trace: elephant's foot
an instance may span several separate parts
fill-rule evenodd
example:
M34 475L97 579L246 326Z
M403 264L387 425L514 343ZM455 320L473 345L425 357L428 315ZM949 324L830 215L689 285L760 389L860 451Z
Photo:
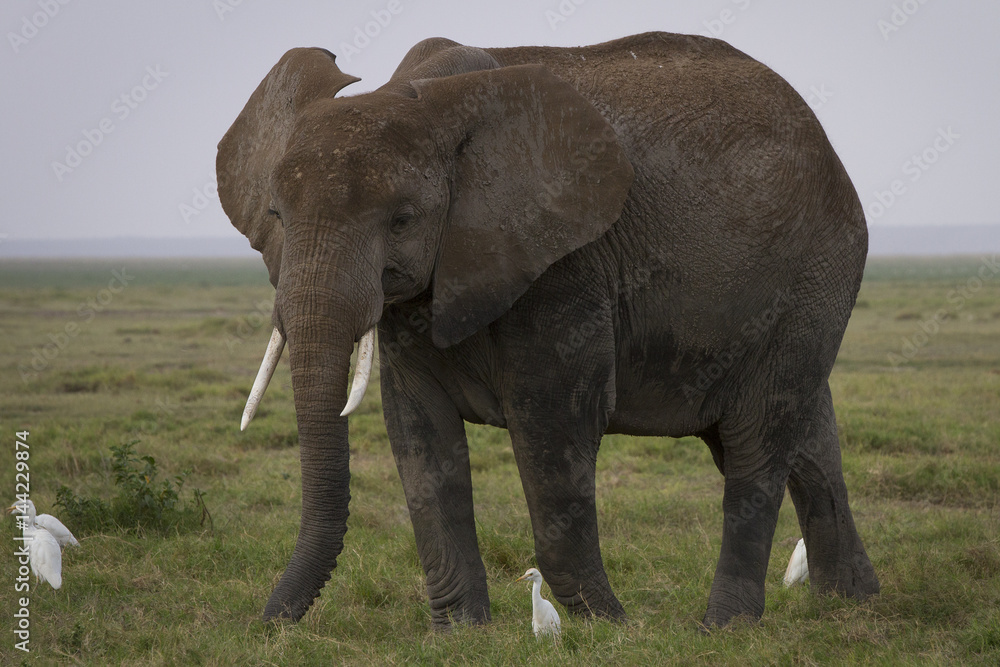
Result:
M445 633L450 633L455 626L479 626L484 625L490 622L491 618L489 613L475 615L465 611L461 611L455 610L459 613L440 615L435 615L432 620L432 629L436 632Z
M880 593L880 583L855 527L846 499L846 491L841 501L835 497L825 505L835 509L823 513L806 510L803 534L805 538L810 582L812 590L818 593L829 593L860 600ZM802 503L807 509L814 506ZM793 499L804 494L793 495Z
M763 616L765 598L763 582L758 583L746 578L736 578L717 573L713 583L707 611L702 622L703 627L707 629L726 626L738 618L755 622Z
M862 546L860 551L855 551L852 556L834 564L829 564L818 558L814 560L810 555L809 559L810 579L813 590L822 593L831 593L859 600L864 600L880 592L880 584L869 559Z
M627 621L627 616L621 604L613 594L609 597L583 596L575 596L568 602L556 595L556 600L565 605L566 609L571 614L587 618L594 617L601 619L622 622Z
M554 598L567 609L570 614L586 617L593 617L616 621L626 621L627 617L623 607L611 589L604 571L579 577L568 573L544 575L553 593Z
M460 593L453 588L437 596L431 590L430 601L432 616L432 626L435 631L449 632L453 625L482 625L490 622L491 618L489 597L483 581L482 590L469 591Z
M487 603L487 607L459 608L453 608L443 612L434 612L432 616L432 626L435 631L447 633L456 625L484 625L492 620Z

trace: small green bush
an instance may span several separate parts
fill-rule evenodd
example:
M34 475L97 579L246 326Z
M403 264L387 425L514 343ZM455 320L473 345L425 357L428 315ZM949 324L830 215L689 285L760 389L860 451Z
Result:
M81 532L102 531L110 528L130 532L154 531L162 533L174 530L192 529L196 526L203 526L211 517L204 502L204 493L199 489L193 489L191 502L182 503L180 499L187 471L167 480L157 481L158 471L154 456L138 456L135 449L138 439L112 448L112 468L117 494L109 501L98 498L81 497L64 485L58 489L56 505L63 507L66 515Z

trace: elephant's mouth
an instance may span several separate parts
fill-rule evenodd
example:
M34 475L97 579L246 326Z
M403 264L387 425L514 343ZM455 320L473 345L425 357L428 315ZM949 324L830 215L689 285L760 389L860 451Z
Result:
M276 327L272 333L269 343L246 404L241 421L241 432L245 430L256 413L262 398L272 377L285 346L285 338ZM340 416L348 416L357 408L364 396L370 379L374 356L374 346L376 326L372 326L362 337L358 344L358 358L354 378L348 398Z
M427 288L426 281L422 284L420 279L411 272L401 267L390 265L384 269L381 276L382 290L384 297L384 305L390 305L404 302L413 298Z

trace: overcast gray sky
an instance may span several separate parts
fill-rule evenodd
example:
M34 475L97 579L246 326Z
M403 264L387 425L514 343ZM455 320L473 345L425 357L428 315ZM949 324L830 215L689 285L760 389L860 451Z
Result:
M815 2L796 0L689 0L670 2L611 0L514 0L478 3L465 0L365 0L361 2L234 0L189 0L155 3L115 0L92 3L69 0L5 0L0 11L0 62L3 151L0 176L6 213L0 223L0 239L53 239L119 236L210 237L237 235L220 208L213 186L216 145L261 79L288 48L319 45L337 53L340 68L363 79L343 92L353 94L380 86L414 42L438 35L476 46L591 44L651 29L718 36L781 73L814 107L860 194L871 225L1000 224L998 175L1000 88L1000 4L993 0L850 0Z

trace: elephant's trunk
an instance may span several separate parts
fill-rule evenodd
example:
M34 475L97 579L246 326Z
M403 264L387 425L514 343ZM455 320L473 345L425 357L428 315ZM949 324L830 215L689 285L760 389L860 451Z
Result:
M279 310L289 350L300 449L302 482L302 509L300 530L291 560L265 607L264 619L288 618L296 621L303 616L328 580L343 546L350 497L348 422L341 412L347 402L347 384L351 357L357 332L369 328L370 320L366 322L349 307L342 293L320 286L313 280L296 281L297 286L289 287L283 279L279 289Z

